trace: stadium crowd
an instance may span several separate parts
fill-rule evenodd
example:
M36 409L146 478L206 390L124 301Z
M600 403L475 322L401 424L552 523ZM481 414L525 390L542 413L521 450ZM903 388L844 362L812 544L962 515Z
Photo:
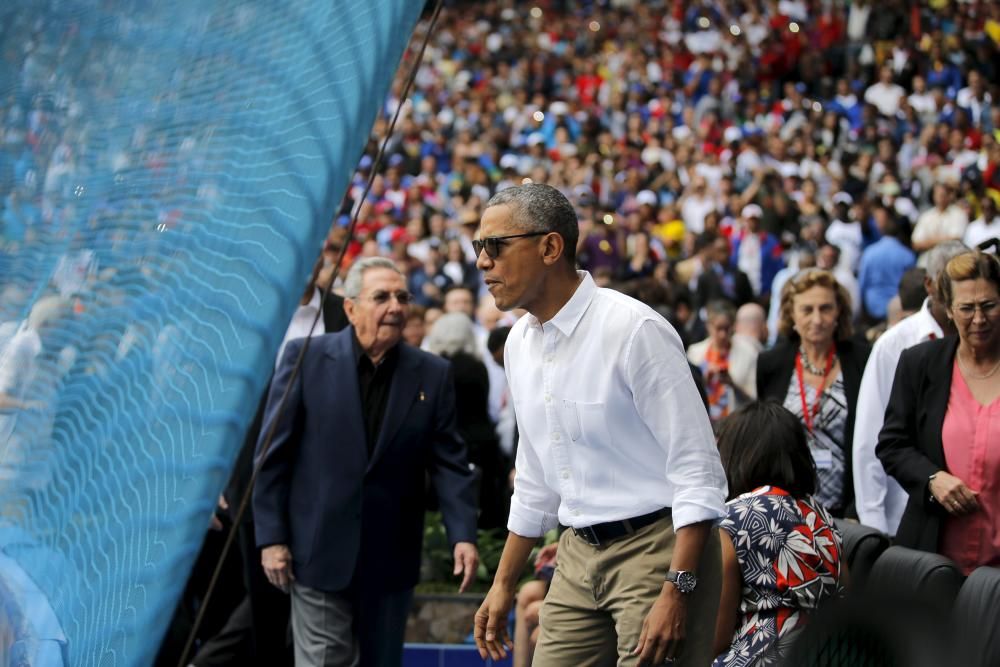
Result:
M526 182L552 184L574 204L580 223L578 262L600 286L613 287L650 305L674 325L701 380L713 423L757 398L773 397L805 425L819 476L816 496L836 517L852 517L893 536L902 517L905 494L882 469L874 451L883 415L862 415L866 384L882 382L878 406L885 407L902 344L894 342L895 356L878 356L879 339L903 322L932 317L939 274L955 255L1000 237L1000 3L974 1L710 0L539 0L535 2L447 2L407 100L400 100L406 68L429 25L420 23L322 250L328 266L343 249L347 265L361 257L385 256L397 261L412 296L405 341L463 361L465 432L472 460L485 472L480 528L503 527L516 437L502 364L503 336L518 314L497 311L477 269L473 244L485 204L497 191ZM137 133L118 153L81 155L86 103L72 94L34 95L62 61L41 34L23 53L11 53L21 95L0 99L0 242L10 267L23 240L58 229L59 216L76 215L68 188L81 169L156 170L158 139ZM56 272L57 291L70 298L99 280L100 257L76 248ZM98 227L105 218L150 217L167 226L175 213L139 202L89 213ZM826 303L835 316L812 331L800 308L822 309ZM380 164L374 162L390 119L401 103L401 117ZM796 356L822 382L809 387L793 372ZM926 325L930 337L941 337L947 327ZM839 376L827 384L836 350ZM835 399L812 411L825 391ZM450 316L464 313L472 328ZM373 188L361 197L374 168ZM0 304L2 321L13 315Z

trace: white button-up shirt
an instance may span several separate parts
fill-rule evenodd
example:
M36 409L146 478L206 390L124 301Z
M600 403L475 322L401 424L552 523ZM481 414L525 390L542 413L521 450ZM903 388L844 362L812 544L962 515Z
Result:
M520 438L516 461L516 477L508 528L523 537L539 537L559 523L577 528L639 516L671 506L675 528L724 516L727 484L706 411L695 387L680 339L675 330L651 308L618 292L597 287L588 273L579 271L582 281L573 296L551 320L543 324L530 314L520 319L507 338L505 368L517 415Z
M901 321L878 338L869 356L859 390L853 442L853 471L857 512L861 523L875 528L890 535L895 535L909 496L896 481L888 476L874 452L883 423L899 358L904 350L934 337L943 337L943 331L931 314L929 298L919 311Z
M312 297L308 304L298 306L293 315L279 349L275 362L276 370L282 359L287 342L295 339L309 337L317 337L325 334L325 322L322 316L316 319L317 312L321 310L322 294L320 289L316 288ZM312 325L315 320L315 329Z

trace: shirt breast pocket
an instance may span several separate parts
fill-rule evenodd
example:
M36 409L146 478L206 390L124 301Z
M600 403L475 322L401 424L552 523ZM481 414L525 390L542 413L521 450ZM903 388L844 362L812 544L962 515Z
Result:
M571 441L575 443L581 442L587 444L608 444L609 435L606 417L606 404L602 402L588 402L567 400L563 400L564 424Z

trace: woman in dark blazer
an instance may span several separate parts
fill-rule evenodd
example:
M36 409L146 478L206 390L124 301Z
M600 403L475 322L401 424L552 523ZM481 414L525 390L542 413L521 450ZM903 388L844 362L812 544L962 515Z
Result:
M806 430L808 442L816 464L819 482L816 497L835 516L853 516L852 439L859 387L870 349L868 345L852 340L850 296L829 271L808 268L790 279L782 290L779 329L782 340L771 350L761 353L757 363L757 393L760 400L775 399L799 418Z
M1000 455L994 446L1000 439L1000 307L1000 261L985 253L971 252L952 258L939 278L939 299L947 306L949 318L955 321L958 336L929 341L905 350L899 361L876 453L885 468L910 494L895 540L902 546L941 553L953 559L967 574L978 565L1000 565L1000 507L997 478L1000 473Z

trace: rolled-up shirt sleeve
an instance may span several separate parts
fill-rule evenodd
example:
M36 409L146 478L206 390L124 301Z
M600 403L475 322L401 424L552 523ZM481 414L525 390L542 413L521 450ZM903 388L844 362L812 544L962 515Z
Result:
M508 530L520 536L531 538L540 537L558 525L559 495L551 490L544 482L543 468L537 454L526 437L523 429L519 429L519 440L515 463L515 480L508 524Z
M672 516L675 529L698 522L715 520L725 516L725 500L729 490L706 410L698 394L679 338L665 323L650 319L641 323L635 331L625 359L626 374L637 412L666 454L665 478L672 495Z

